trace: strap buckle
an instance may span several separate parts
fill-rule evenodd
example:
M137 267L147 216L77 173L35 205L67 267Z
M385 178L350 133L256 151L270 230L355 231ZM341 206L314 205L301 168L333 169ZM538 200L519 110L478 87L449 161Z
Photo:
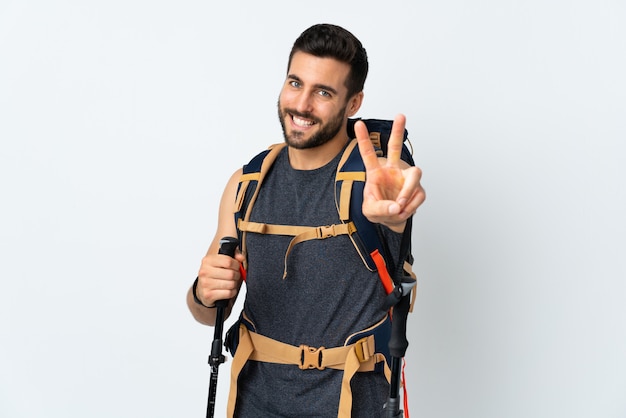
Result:
M327 226L322 226L318 227L318 233L317 231L318 238L325 239L323 238L328 238L336 236L337 234L335 230L335 225L325 225Z
M373 336L369 336L361 339L356 342L354 346L355 353L360 363L363 363L367 361L373 356L375 355L375 345Z
M316 348L305 345L300 345L301 353L301 361L299 367L302 370L314 369L323 370L326 368L322 366L322 351L326 348L322 347Z

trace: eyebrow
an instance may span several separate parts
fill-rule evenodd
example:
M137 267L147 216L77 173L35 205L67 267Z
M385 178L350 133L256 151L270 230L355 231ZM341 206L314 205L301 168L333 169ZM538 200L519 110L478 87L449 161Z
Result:
M329 91L334 94L338 94L336 89L330 86L329 86L322 84L314 84L313 88L325 90ZM286 77L289 79L296 80L294 81L302 82L302 81L298 76L293 74L290 74Z

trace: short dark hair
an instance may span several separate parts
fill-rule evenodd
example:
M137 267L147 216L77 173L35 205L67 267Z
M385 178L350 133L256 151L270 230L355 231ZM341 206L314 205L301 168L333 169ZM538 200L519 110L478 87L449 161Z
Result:
M363 90L368 71L368 63L367 54L360 41L350 32L340 26L329 24L317 24L308 28L298 37L294 43L289 57L288 68L291 64L293 56L296 52L302 52L323 58L332 58L350 65L350 72L346 81L346 86L348 90L348 98Z

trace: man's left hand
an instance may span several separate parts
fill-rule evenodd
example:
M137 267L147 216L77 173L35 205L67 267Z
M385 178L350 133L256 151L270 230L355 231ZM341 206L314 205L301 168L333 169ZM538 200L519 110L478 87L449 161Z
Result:
M407 219L415 213L417 209L425 200L425 192L420 183L422 174L421 169L411 166L400 158L403 144L406 117L400 113L394 120L388 145L387 158L378 157L371 142L367 128L364 122L358 121L354 128L359 148L366 170L366 180L364 188L363 207L363 213L371 222L383 224L397 232L402 232Z

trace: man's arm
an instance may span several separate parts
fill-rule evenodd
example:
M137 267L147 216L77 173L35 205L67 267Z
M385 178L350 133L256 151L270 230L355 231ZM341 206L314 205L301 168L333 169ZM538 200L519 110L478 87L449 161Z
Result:
M244 261L241 253L237 252L234 258L218 253L220 238L227 236L237 237L237 232L234 217L235 201L238 184L242 171L241 169L233 174L227 183L220 202L218 217L218 223L215 236L212 241L206 254L202 260L198 275L198 281L195 294L202 304L198 304L194 299L192 286L187 293L187 304L192 315L200 323L211 326L215 324L217 308L211 308L219 300L230 300L229 304L226 310L226 318L229 314L238 294L242 282L239 270L240 263Z

